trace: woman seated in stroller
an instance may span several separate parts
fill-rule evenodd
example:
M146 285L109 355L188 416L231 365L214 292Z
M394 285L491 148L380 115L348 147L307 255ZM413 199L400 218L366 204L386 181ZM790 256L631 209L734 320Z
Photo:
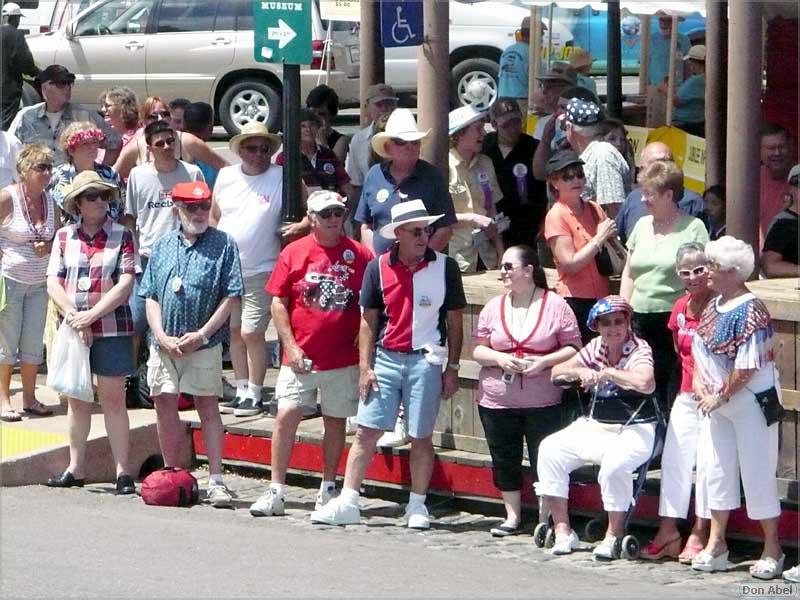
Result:
M594 392L589 414L579 418L564 429L545 438L540 444L537 465L539 480L534 487L553 519L555 536L552 554L568 554L579 545L579 538L570 525L568 512L569 476L572 471L588 463L600 465L598 478L604 507L608 514L608 527L603 540L593 551L594 558L612 560L620 557L620 541L625 534L626 514L633 501L633 471L651 459L655 450L658 409L652 395L655 388L652 351L647 342L635 335L631 328L632 307L620 296L608 296L597 301L589 313L587 326L600 334L569 360L552 368L552 380L558 384L571 380Z

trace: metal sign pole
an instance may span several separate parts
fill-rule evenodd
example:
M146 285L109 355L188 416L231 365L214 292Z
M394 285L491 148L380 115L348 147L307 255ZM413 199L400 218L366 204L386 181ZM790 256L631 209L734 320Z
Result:
M283 70L284 83L283 90L283 153L284 159L282 197L282 212L281 217L284 224L294 223L300 221L304 215L301 204L301 178L302 174L299 143L300 72L300 65L283 63Z
M609 0L607 16L607 109L610 116L617 118L622 118L621 54L620 21L620 2Z

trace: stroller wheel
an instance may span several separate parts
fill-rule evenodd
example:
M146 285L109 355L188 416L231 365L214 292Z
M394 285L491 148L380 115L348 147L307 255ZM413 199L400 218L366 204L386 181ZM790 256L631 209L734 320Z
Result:
M542 548L545 546L548 530L548 523L538 523L534 531L534 543L537 548Z
M549 549L553 547L555 543L555 529L549 526L546 532L545 543L545 548Z
M604 538L605 534L605 525L601 519L596 518L591 520L585 525L584 536L587 542L595 542Z
M634 560L638 558L640 553L640 545L638 539L632 535L627 535L622 539L621 546L621 551L620 553L623 558L630 560Z

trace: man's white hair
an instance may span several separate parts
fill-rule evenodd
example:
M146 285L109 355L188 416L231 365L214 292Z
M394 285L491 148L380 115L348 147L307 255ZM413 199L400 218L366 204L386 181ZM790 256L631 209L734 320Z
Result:
M705 253L708 260L716 262L721 270L734 271L739 281L744 282L749 278L755 268L755 256L752 246L739 239L727 235L708 243L705 247Z
M575 124L570 124L572 128L578 135L587 139L595 140L601 135L600 124L598 123L596 124L580 126Z

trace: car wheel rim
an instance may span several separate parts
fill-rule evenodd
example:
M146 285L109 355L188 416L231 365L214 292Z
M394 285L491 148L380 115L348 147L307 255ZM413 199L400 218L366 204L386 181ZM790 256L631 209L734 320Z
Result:
M235 95L230 104L229 112L231 121L240 127L252 121L258 121L267 124L270 112L269 103L265 95L255 90L250 90L243 90Z
M463 76L458 84L458 96L459 100L462 105L471 105L479 109L487 109L497 96L497 83L490 73L483 71L471 71Z

